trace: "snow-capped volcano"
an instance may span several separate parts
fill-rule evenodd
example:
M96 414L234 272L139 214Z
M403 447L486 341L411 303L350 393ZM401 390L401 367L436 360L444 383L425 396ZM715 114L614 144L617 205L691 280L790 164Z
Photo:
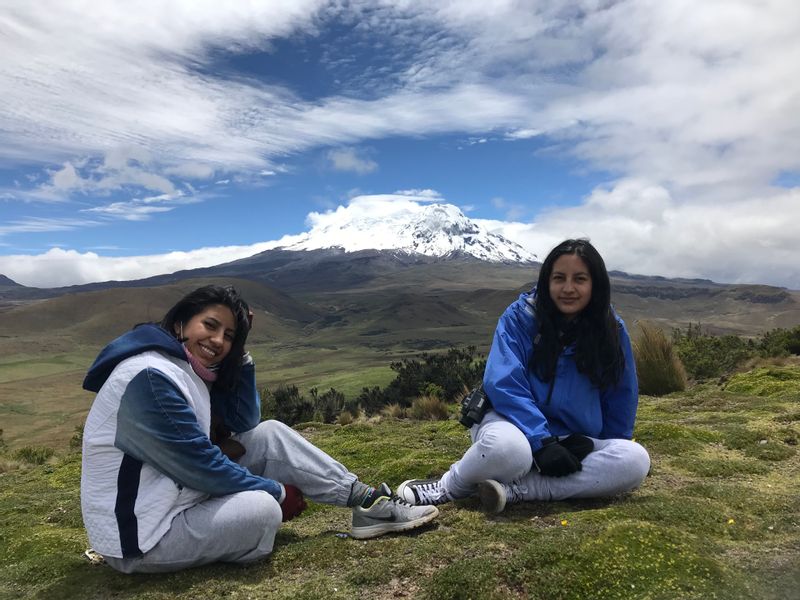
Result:
M287 250L310 250L339 247L349 252L371 249L396 251L442 257L458 254L466 254L482 260L504 262L526 262L536 260L536 256L515 243L489 230L468 218L454 205L442 203L424 204L412 201L396 200L388 203L382 196L362 196L344 207L325 213L312 213L309 218L312 226L309 232L281 241L290 242L280 247Z

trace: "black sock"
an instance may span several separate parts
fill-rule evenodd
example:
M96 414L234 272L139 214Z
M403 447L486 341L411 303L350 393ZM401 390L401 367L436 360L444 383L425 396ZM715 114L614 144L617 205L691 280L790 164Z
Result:
M376 493L376 489L356 479L351 488L351 492L347 502L348 507L360 506L367 508L371 506L377 498Z

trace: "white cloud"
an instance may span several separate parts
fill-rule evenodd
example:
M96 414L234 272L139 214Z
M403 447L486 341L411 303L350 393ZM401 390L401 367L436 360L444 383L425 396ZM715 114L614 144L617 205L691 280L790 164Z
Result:
M87 227L101 225L99 221L90 219L68 218L47 218L29 217L21 219L12 220L0 225L0 236L6 235L12 233L19 233L23 232L27 233L36 232L38 233L60 231L68 231Z
M117 202L88 209L85 211L109 217L131 221L140 221L149 220L152 215L171 211L175 207L167 206L150 206L132 202Z
M182 205L202 202L202 197L198 195L186 196L184 192L178 190L174 192L140 198L135 198L129 201L121 201L85 209L81 212L93 213L112 218L130 221L142 221L149 220L152 215L169 212Z
M378 194L376 195L363 195L352 198L346 206L339 205L336 209L323 212L313 212L308 215L306 221L309 228L317 233L326 229L335 232L338 228L347 224L354 220L370 222L378 227L386 217L400 218L416 214L422 210L420 202L429 202L428 195L418 197L402 194Z
M346 171L355 173L361 175L371 173L378 169L378 164L370 158L357 150L353 148L341 148L329 150L326 154L326 158L333 169L340 171Z
M800 189L774 190L766 196L724 203L692 203L677 201L664 186L640 180L622 180L612 187L596 189L580 206L546 211L530 223L479 221L503 236L518 243L543 259L556 244L567 238L588 237L603 255L608 267L633 273L677 277L701 277L729 283L770 283L800 290L800 265L797 261L798 243L794 227L787 228L786 223L800 223Z
M241 246L203 248L187 252L173 252L157 255L117 257L101 256L94 252L81 253L73 250L54 248L43 254L32 256L0 256L0 272L20 284L35 287L56 287L102 281L138 279L161 274L166 274L185 269L206 267L250 256L276 246L275 242Z
M442 194L438 191L427 188L425 189L415 189L399 190L393 193L396 195L414 198L418 200L422 200L424 199L432 201L442 199Z

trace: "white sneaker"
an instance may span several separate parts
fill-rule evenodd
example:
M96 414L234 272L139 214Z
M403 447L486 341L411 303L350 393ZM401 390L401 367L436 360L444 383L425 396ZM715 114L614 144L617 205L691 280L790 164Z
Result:
M452 501L453 499L441 484L441 479L417 479L413 480L405 480L397 489L397 495L408 503L417 506L433 506L442 504Z

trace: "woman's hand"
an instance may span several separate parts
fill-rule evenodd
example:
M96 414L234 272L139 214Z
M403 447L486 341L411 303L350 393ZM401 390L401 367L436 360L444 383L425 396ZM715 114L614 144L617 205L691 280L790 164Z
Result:
M569 475L577 471L581 470L581 461L566 448L557 442L555 438L547 438L544 442L544 446L533 454L534 464L535 468L544 476L549 476L560 477Z
M280 504L283 516L282 521L286 522L301 514L306 509L307 505L303 497L301 490L295 486L288 484L284 484L285 496L283 502Z

